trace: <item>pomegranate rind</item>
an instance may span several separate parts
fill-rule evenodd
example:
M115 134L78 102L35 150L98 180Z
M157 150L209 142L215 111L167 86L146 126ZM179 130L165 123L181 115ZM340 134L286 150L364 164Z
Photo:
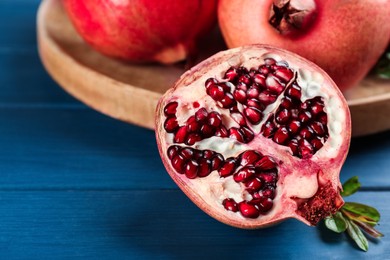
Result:
M226 224L241 228L252 229L266 227L272 225L289 218L295 218L309 225L315 225L298 208L305 201L315 197L316 193L320 186L325 185L331 189L331 200L335 203L332 212L343 206L343 201L339 193L341 186L339 179L339 173L348 153L351 135L351 124L348 106L341 92L328 75L315 64L290 52L266 45L250 45L224 51L218 53L184 73L171 89L167 91L159 101L156 111L156 138L160 155L167 172L184 193L200 208L214 218ZM336 121L329 129L336 128L336 132L331 134L330 138L320 150L309 159L294 158L287 147L276 145L272 140L257 136L251 143L246 145L236 144L242 150L235 152L236 155L244 150L253 149L259 151L263 154L277 159L280 174L273 208L270 212L255 219L247 219L236 213L225 210L222 205L222 200L218 196L224 192L220 178L207 177L200 179L189 179L174 170L166 154L168 147L173 143L170 136L166 132L163 125L165 119L164 108L171 101L186 102L187 98L200 103L208 94L200 94L197 88L204 89L204 82L211 77L218 77L231 66L244 63L248 61L254 64L270 54L288 62L291 68L305 68L305 71L299 71L299 76L308 77L307 71L316 72L312 75L320 76L322 84L318 93L327 97L326 105L330 107L330 101L336 104L329 113L330 119ZM217 139L212 143L218 143ZM315 219L314 215L309 218Z

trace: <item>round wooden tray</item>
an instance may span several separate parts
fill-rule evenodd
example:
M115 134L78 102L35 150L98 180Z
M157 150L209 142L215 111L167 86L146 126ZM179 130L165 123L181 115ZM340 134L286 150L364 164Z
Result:
M43 63L50 75L69 93L93 108L103 113L118 119L150 129L154 129L154 115L157 102L160 97L179 77L184 71L183 67L175 66L145 65L131 64L109 58L98 53L85 44L73 28L65 13L59 0L43 0L38 13L37 21L39 52ZM390 129L390 81L381 80L372 78L366 78L355 88L345 93L352 114L353 136L358 136L370 134ZM207 57L218 49L206 49L203 57ZM217 35L215 40L220 42L215 46L223 46L221 38Z

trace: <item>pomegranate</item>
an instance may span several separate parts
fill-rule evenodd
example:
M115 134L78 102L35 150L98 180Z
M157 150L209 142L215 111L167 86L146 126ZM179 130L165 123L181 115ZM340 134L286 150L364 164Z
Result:
M226 43L231 48L253 43L268 44L292 51L312 61L325 70L342 90L355 86L369 71L384 51L389 41L390 27L388 20L390 16L390 0L375 0L368 2L364 0L345 1L335 0L259 0L255 1L249 0L220 0L218 10L219 24Z
M64 6L71 21L84 40L101 53L114 57L137 62L150 62L173 63L184 59L195 52L196 42L212 28L216 21L217 0L190 0L178 2L173 0L162 0L158 1L144 0L133 1L129 0L123 0L119 1L111 0L63 0Z
M172 178L191 200L211 216L229 225L244 228L260 228L290 218L296 218L309 225L315 225L318 221L335 212L344 204L339 192L341 188L338 175L348 151L351 131L350 115L346 102L338 88L326 73L314 64L290 52L264 45L252 45L220 52L186 72L171 89L166 92L160 100L156 112L156 137L161 157L165 167Z

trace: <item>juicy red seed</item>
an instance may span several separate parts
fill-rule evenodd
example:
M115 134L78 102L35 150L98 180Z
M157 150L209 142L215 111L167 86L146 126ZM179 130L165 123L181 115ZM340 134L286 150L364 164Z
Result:
M233 127L229 129L229 137L235 139L239 142L243 143L244 141L244 136L241 130L237 128Z
M270 199L274 199L275 197L275 189L273 187L269 187L267 188L263 190L262 189L262 193L263 197L270 198Z
M313 130L309 127L307 126L302 129L301 130L299 134L301 137L307 140L309 140L313 137L314 133Z
M221 166L224 161L224 159L222 155L220 154L215 154L217 155L213 155L215 156L211 158L211 166L212 170L216 170L220 169Z
M313 104L310 108L311 111L313 115L317 115L322 112L323 112L323 105L321 104L315 103L317 104Z
M285 127L280 127L275 133L273 139L276 143L280 144L284 144L288 139L289 138L289 134L287 128Z
M196 143L197 142L201 141L202 139L200 135L196 133L190 133L185 141L185 144L190 145L192 145Z
M214 78L210 78L206 80L205 85L206 89L213 85L217 84L219 82Z
M220 100L219 101L223 108L230 108L236 105L236 102L233 96L230 92L226 92L224 97Z
M178 173L182 174L183 172L184 167L185 163L185 159L180 155L175 155L177 156L174 156L171 162L173 167Z
M210 163L211 165L210 161L204 158L203 158L199 160L198 176L199 177L204 177L208 176L211 172Z
M202 158L203 158L204 154L202 150L198 150L194 149L194 154L192 158L196 160L198 160Z
M255 166L256 168L260 168L262 170L269 170L275 168L276 168L276 164L274 160L267 156L265 156L256 162Z
M209 137L213 136L213 135L215 132L215 128L212 127L212 126L204 124L204 125L201 126L200 131L201 135L205 138L209 138Z
M222 87L225 93L226 92L230 92L231 88L230 86L232 85L231 83L227 82L224 82L217 84Z
M203 153L203 158L210 159L214 156L214 152L210 150L204 150Z
M237 161L233 158L227 158L220 168L218 172L221 178L222 177L227 177L231 175L232 175L236 168Z
M257 203L258 207L258 208L260 212L265 213L269 211L273 206L273 202L272 199L268 198L262 198L258 204Z
M203 108L199 109L199 110L195 112L195 117L198 122L202 122L203 121L208 117L208 113L206 109L204 108Z
M226 79L230 81L234 81L237 78L238 74L236 68L232 67L230 68L225 72L224 79Z
M327 124L327 117L326 113L320 113L318 116L318 121L324 125L325 127Z
M290 133L294 134L298 133L299 130L301 126L301 123L297 120L293 120L289 123L288 127L288 131L289 129Z
M243 201L239 203L238 206L240 212L244 217L251 218L256 218L261 214L256 206L249 203L245 201Z
M290 97L296 100L300 100L301 98L301 88L297 85L293 84L292 86L287 89L286 94Z
M246 182L253 178L255 175L255 169L252 167L245 167L243 168L233 175L233 179L237 182Z
M177 106L178 106L178 102L171 102L167 104L164 108L164 112L165 116L171 116L176 114Z
M259 68L259 72L264 75L268 75L266 74L270 73L270 69L265 65L261 65Z
M254 193L252 192L256 192L258 191L262 188L263 184L261 180L258 178L253 178L253 179L246 182L245 181L245 185L248 191Z
M276 95L274 95L266 91L264 91L259 94L259 100L266 106L276 101Z
M267 137L271 137L274 133L276 131L276 127L274 123L270 121L267 121L263 126L262 128L263 136Z
M255 74L253 79L255 83L262 86L263 87L267 86L266 85L265 76L261 74Z
M236 89L233 94L234 98L240 103L245 103L247 98L247 96L246 92L242 89Z
M242 82L238 82L236 85L236 89L245 91L245 94L248 89L248 86L246 84Z
M180 149L180 147L175 145L171 146L170 146L167 151L167 152L168 157L171 161L173 157L177 155Z
M180 155L185 159L190 159L192 158L194 154L194 150L192 148L186 147L184 148L180 151Z
M287 97L284 97L281 101L280 107L289 109L290 108L293 106L293 102L292 102L291 98Z
M193 160L189 160L185 166L185 170L184 172L187 178L192 179L196 178L197 177L198 169L199 166L197 162Z
M219 127L221 125L222 121L222 119L219 113L212 111L214 112L211 112L208 116L208 124L211 126L215 127Z
M274 75L285 83L289 82L293 77L294 75L293 71L288 68L284 67L279 67L274 73Z
M230 115L235 122L242 126L246 125L246 122L242 114L240 113L231 113Z
M258 97L260 93L259 89L257 87L251 86L253 87L250 87L246 94L247 94L248 98L258 98Z
M215 132L215 136L225 138L223 137L227 137L229 136L228 129L227 131L226 127L222 126Z
M319 139L321 138L316 137L314 138L310 141L310 142L314 149L316 151L322 148L323 144L321 140Z
M169 117L165 120L164 125L164 129L169 133L174 133L179 127L178 123L175 116L171 116L173 117Z
M216 101L220 101L225 95L224 89L220 86L216 85L211 85L207 90L207 94Z
M262 120L263 116L262 112L258 109L254 107L248 107L244 109L244 113L246 118L247 118L249 122L253 124L257 124Z
M316 133L319 136L323 136L325 133L324 125L319 122L315 121L310 124L310 126L313 130L315 134Z
M261 102L256 99L248 99L246 105L249 107L253 107L258 109L262 111L263 109L264 111L264 106Z
M200 106L199 102L195 102L197 101L193 102L193 106L194 108L198 108Z
M242 66L237 69L238 73L238 74L243 75L244 74L248 74L249 72L247 68L243 66Z
M275 94L279 94L283 91L284 87L280 81L275 77L271 75L268 75L266 79L266 84L267 88L271 93Z
M251 80L250 76L246 74L241 76L240 76L238 81L241 82L245 83L246 85L250 85L252 83Z
M281 110L276 114L275 119L277 123L282 124L286 124L289 120L291 116L291 112L290 111L286 109L283 109Z
M312 156L313 152L313 148L311 144L306 140L304 139L300 139L298 142L298 152L300 157L304 159L310 158Z
M300 122L305 123L309 122L311 120L312 116L310 112L308 111L300 111L298 117Z
M245 141L245 143L248 143L253 140L254 136L254 133L247 127L241 127L241 129L240 129L243 134Z
M195 116L191 116L187 121L186 125L187 127L187 131L190 133L198 132L200 128L200 124L199 123L196 119Z
M222 203L225 209L233 212L237 212L238 211L238 207L236 201L235 203L234 199L228 198L229 199L224 199L224 201Z
M187 130L186 126L181 126L176 133L174 137L174 142L177 143L184 143L185 139L186 141L187 134Z
M250 150L243 152L241 155L241 160L240 164L243 166L245 166L249 164L252 165L260 159L261 155L257 151L251 150Z
M270 173L266 173L265 172L257 174L257 177L261 179L264 183L268 185L272 185L276 183L276 174Z
M272 58L265 58L264 60L265 64L269 66L272 65L276 64L276 60Z
M298 155L298 147L299 147L297 139L292 139L288 144L288 145L291 150L293 154L294 155Z

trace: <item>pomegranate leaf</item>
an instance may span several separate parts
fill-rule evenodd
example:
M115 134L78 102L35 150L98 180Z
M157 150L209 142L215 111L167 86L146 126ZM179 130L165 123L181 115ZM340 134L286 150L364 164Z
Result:
M357 176L354 176L346 181L342 186L343 187L343 191L341 192L341 196L346 197L351 195L358 191L358 190L361 186L360 182L359 181Z
M379 222L380 218L380 213L374 208L370 206L358 203L352 202L346 202L343 207L343 209L349 211L358 215L361 216L365 217L372 220L376 222Z
M383 237L384 235L375 229L374 228L374 227L366 223L360 221L354 220L352 220L353 222L369 235L372 237L377 238Z
M337 213L329 217L325 218L325 224L327 228L337 233L341 233L345 231L346 231L348 225L341 212L335 212Z
M355 242L358 246L358 247L364 251L367 251L368 249L368 243L367 239L359 228L353 221L347 220L349 222L347 222L348 224L347 231L349 235Z
M366 223L372 226L375 226L377 223L378 222L369 217L357 214L344 209L342 209L341 212L347 217L352 220Z

